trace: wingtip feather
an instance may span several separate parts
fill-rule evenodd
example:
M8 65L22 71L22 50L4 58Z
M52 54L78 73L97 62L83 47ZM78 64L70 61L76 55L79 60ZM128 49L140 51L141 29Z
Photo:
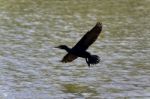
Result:
M97 22L96 25L96 26L101 27L102 27L102 23L101 22Z

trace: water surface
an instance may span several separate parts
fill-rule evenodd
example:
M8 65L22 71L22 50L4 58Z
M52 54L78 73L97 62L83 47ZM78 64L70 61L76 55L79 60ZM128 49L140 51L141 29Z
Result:
M150 99L150 61L149 63L150 55L150 17L149 10L150 12L149 0L96 0L85 0L81 1L67 0L63 1L57 0L51 0L47 1L39 0L34 1L32 0L0 0L0 74L0 98L3 99L126 99ZM66 44L71 47L89 30L95 25L97 21L103 22L103 30L97 41L90 47L88 51L101 57L101 63L97 64L89 69L84 59L79 58L71 63L65 64L59 62L66 52L53 47L62 44Z

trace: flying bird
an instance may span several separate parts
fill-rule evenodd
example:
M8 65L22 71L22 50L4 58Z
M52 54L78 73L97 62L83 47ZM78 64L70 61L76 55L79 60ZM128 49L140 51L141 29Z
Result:
M70 48L68 46L64 45L60 45L54 48L57 48L65 50L68 53L63 57L64 58L60 61L65 63L70 62L71 62L77 58L79 57L84 58L85 58L86 62L90 68L91 63L92 65L97 64L101 61L100 60L99 56L95 55L92 55L90 52L86 51L92 43L94 43L98 37L102 30L102 23L98 22L97 22L95 26L83 36L80 40L74 47Z

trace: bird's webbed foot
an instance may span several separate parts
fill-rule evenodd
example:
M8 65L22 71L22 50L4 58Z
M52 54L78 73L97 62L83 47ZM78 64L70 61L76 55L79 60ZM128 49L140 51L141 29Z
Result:
M91 64L94 65L99 63L100 62L100 58L96 55L91 55L90 57L86 58L86 61L89 67L90 67Z

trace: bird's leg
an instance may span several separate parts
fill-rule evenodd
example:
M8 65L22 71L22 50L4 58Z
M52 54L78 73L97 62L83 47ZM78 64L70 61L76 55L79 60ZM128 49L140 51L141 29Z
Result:
M85 58L86 61L88 65L89 68L90 66L90 64L88 58Z

